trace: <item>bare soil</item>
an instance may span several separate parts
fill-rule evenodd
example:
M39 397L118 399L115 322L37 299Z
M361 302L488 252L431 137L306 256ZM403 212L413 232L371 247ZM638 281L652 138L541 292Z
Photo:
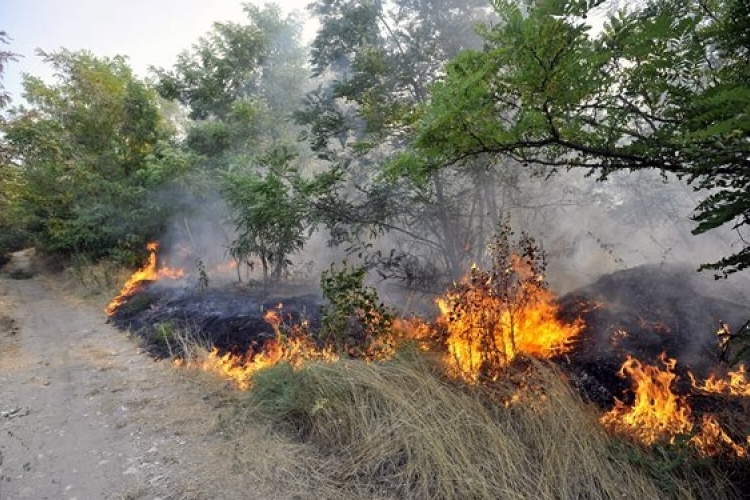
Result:
M53 286L50 278L39 276L32 279L17 280L0 277L0 500L21 499L125 499L292 498L262 478L267 471L237 470L227 450L230 446L216 420L221 408L230 405L240 394L225 383L174 369L168 361L155 362L134 340L107 324L103 310Z

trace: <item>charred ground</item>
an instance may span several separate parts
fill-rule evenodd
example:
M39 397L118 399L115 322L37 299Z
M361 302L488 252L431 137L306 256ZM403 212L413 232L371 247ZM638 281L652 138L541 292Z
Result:
M611 405L614 397L620 398L630 384L616 373L628 355L648 363L656 363L661 353L678 360L678 369L684 376L688 369L697 376L705 377L721 363L716 332L721 322L737 329L750 315L750 307L706 292L713 290L709 277L696 276L693 270L687 267L646 265L606 275L592 283L560 298L562 319L583 318L586 326L570 352L557 360L583 382L585 396L603 406ZM319 328L324 299L313 285L281 285L268 292L260 288L232 285L201 290L193 286L166 286L160 282L146 282L141 292L129 297L109 320L118 327L129 330L146 339L151 353L162 358L172 354L159 332L167 325L190 332L205 343L226 352L241 354L273 337L273 329L263 318L265 310L282 308L283 317L291 323L309 322L311 332Z
M696 276L692 269L678 266L643 266L606 275L596 281L561 298L561 318L568 319L583 318L586 326L570 352L555 359L582 397L608 412L618 399L629 405L633 401L632 382L619 374L622 364L630 356L656 366L661 355L677 360L675 390L691 407L697 423L703 415L713 415L736 442L743 442L747 431L748 402L746 397L704 393L692 386L688 372L702 378L723 367L716 332L721 323L737 329L750 315L750 308L744 304L716 296L709 277ZM118 327L131 330L147 340L151 353L161 357L176 354L163 335L164 325L184 329L221 351L241 355L252 349L257 352L274 335L272 327L264 319L264 311L283 305L283 315L291 324L306 319L314 333L319 327L324 300L312 287L286 286L265 294L261 289L232 286L203 290L151 282L145 285L141 292L127 299L110 319ZM741 489L750 482L750 468L746 459L723 459L722 468Z

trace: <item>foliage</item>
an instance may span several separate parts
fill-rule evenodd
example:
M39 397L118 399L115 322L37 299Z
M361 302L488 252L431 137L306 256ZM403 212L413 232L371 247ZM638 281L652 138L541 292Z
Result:
M566 2L555 0L522 3L499 0L493 3L502 21L483 30L485 50L464 52L447 66L445 78L433 87L432 99L419 120L416 154L434 169L484 155L511 157L519 161L556 167L586 167L604 177L619 169L656 169L677 174L708 195L696 208L697 234L729 223L739 233L742 250L704 267L722 270L724 275L745 269L750 263L746 234L750 220L748 145L750 93L746 83L748 74L748 18L746 0L683 2L675 0L653 0L633 13L621 12L609 19L601 33L592 35L585 19L593 2Z
M0 110L7 106L10 101L10 96L5 90L3 83L4 73L7 63L17 60L18 54L5 50L0 50ZM8 44L10 40L9 35L4 31L0 31L0 44Z
M228 207L235 235L229 246L229 252L238 264L249 263L251 258L258 258L263 270L264 284L280 279L290 256L302 249L312 227L309 204L313 182L305 180L298 170L302 161L292 145L297 133L290 121L292 111L301 93L300 87L307 73L300 39L301 21L292 16L284 16L278 6L268 5L262 8L246 3L247 23L218 23L188 51L182 52L172 70L155 70L158 80L157 88L162 97L174 100L187 107L190 117L183 146L195 158L195 164L209 187L208 193L220 193ZM213 197L207 197L200 205L208 218L216 218L225 207Z
M735 332L728 332L728 326L725 332L728 336L724 341L722 348L727 350L723 354L724 360L732 364L750 364L750 319ZM724 354L729 355L724 357Z
M320 337L324 343L332 346L336 352L346 353L353 357L377 357L377 351L381 342L387 337L393 324L394 313L379 301L378 293L374 287L364 285L367 269L363 267L350 266L345 261L338 271L333 264L328 271L324 271L321 277L321 288L324 296L330 303L324 308Z
M12 204L13 190L9 187L17 183L16 172L10 168L10 151L7 145L0 141L0 191L0 262L4 263L7 253L21 249L28 244L28 235L21 229L11 225L8 215L8 207ZM4 73L8 63L17 60L18 55L10 51L0 49L0 111L11 102L10 96L5 90L3 83ZM10 40L9 34L0 30L0 44L8 44ZM4 123L4 117L0 115L0 124Z
M197 258L195 264L196 269L197 273L197 280L196 287L199 291L204 292L208 288L209 284L209 279L205 264L201 258Z
M27 232L44 251L63 254L83 253L95 257L136 252L150 239L161 232L172 207L152 195L187 166L183 158L175 154L167 140L171 130L162 122L155 93L134 77L124 58L98 58L87 52L62 51L55 53L40 53L55 70L56 84L47 84L29 75L24 80L25 96L30 106L11 109L8 120L2 125L4 149L10 152L10 164L3 167L11 173L3 179L3 210L11 227Z
M290 165L295 156L285 149L278 149L266 156L262 164L254 168L238 168L227 172L224 177L223 192L231 212L231 218L237 232L236 238L231 242L229 252L236 261L242 262L253 256L260 259L266 285L270 277L275 280L281 279L283 269L289 264L288 256L302 249L310 227L306 199L302 192L296 189L304 182L297 171Z
M448 329L461 329L457 332L463 344L476 348L476 366L458 365L470 373L478 373L480 378L495 379L519 353L518 342L519 330L524 318L536 304L542 290L546 289L544 278L546 270L546 261L544 253L529 235L522 233L517 241L509 224L504 223L499 226L490 246L491 266L486 271L473 266L468 277L453 286L441 308L446 308ZM469 358L474 362L474 354Z
M429 259L438 261L455 276L466 262L462 252L470 226L463 219L469 219L475 178L439 173L423 178L417 175L385 176L389 159L410 140L411 129L419 115L419 105L429 100L428 84L441 73L441 66L466 46L478 46L480 40L472 29L478 21L487 19L488 9L483 1L458 2L454 0L402 0L391 5L378 1L320 0L309 6L320 21L320 28L312 46L311 60L314 74L319 77L320 87L306 96L302 108L295 113L298 122L307 127L301 135L340 178L335 202L321 207L322 218L330 230L334 243L345 242L358 251L367 250L367 240L388 230L403 242L402 252L413 254L417 251Z
M189 108L189 115L194 121L188 130L187 147L203 156L211 166L217 163L232 164L226 159L239 153L251 154L259 148L272 147L278 142L291 139L283 118L292 114L305 75L304 56L299 39L301 22L293 17L283 17L279 6L269 5L262 9L247 3L243 8L248 17L248 23L215 23L212 31L200 38L191 51L182 52L172 70L155 69L158 80L157 89L164 98L177 101Z

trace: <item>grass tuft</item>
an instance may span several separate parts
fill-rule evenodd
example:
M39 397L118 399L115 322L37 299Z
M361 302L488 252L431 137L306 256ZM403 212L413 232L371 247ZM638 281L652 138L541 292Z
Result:
M311 446L319 458L318 491L329 491L327 498L392 498L464 500L469 499L500 499L722 498L721 477L705 486L691 484L690 477L672 471L658 455L635 460L648 452L631 446L626 454L602 429L593 410L582 403L552 366L533 362L523 378L533 377L535 389L523 388L511 381L493 386L491 394L462 386L441 376L442 368L421 355L412 353L380 364L346 359L333 364L309 364L297 370L284 363L258 372L243 407L224 423L235 437L241 436L244 423L261 419L302 445ZM659 481L651 470L655 468L661 474Z

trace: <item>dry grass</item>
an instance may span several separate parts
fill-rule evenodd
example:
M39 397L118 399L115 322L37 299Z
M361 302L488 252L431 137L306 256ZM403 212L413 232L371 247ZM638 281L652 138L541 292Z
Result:
M707 482L707 478L681 477L669 469L674 465L621 442L619 447L602 431L592 410L584 405L553 369L538 364L534 369L538 390L517 404L493 405L485 396L445 380L434 365L414 355L379 364L345 361L334 364L311 364L297 371L283 364L255 374L254 386L242 408L233 412L221 425L233 440L235 464L264 478L271 473L279 482L299 482L302 490L315 491L315 498L503 499L722 498L722 482L717 477ZM280 441L260 450L255 443L270 443L256 435L259 416L297 442ZM516 385L495 386L493 396L512 400ZM267 466L259 462L259 456L268 459Z
M55 280L59 290L88 299L105 304L110 300L115 297L129 276L133 274L134 270L110 261L104 260L94 263L80 257L63 271Z
M412 353L385 363L367 364L360 361L343 361L333 364L310 364L297 371L283 364L255 374L252 389L242 402L229 401L216 428L202 417L189 424L213 428L208 433L224 442L195 469L208 470L223 492L246 492L247 498L352 500L357 499L591 499L732 498L724 480L705 471L699 477L692 466L665 452L663 457L612 438L602 430L594 410L584 405L555 371L547 365L534 366L534 387L518 404L498 405L497 401L511 401L519 385L511 382L494 385L491 396L447 381L440 366ZM69 270L63 285L69 290L83 290L90 296L112 297L130 272L105 263ZM187 331L165 329L163 336L188 358L206 356L208 346ZM189 378L205 388L217 383L215 376L191 374ZM184 428L187 423L176 417L168 427Z

